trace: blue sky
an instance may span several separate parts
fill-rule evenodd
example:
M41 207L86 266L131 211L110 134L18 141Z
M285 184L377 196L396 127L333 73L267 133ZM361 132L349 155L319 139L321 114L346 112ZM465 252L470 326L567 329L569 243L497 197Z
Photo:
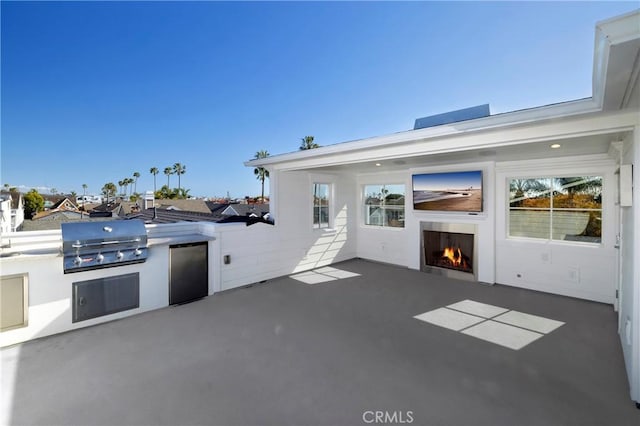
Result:
M272 154L296 151L303 136L314 135L317 143L325 145L411 129L416 118L490 102L492 114L591 96L594 23L637 8L638 2L535 3L369 2L232 2L1 2L1 75L1 182L26 189L35 187L81 192L83 182L89 186L88 193L99 193L102 186L139 172L138 191L154 188L150 167L163 168L178 161L187 167L181 183L195 196L260 195L260 183L243 163L264 148ZM167 181L165 175L159 174L158 187Z

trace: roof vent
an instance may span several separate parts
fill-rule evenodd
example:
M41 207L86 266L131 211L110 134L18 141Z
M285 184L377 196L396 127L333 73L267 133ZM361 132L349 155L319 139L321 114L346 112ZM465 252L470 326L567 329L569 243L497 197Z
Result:
M414 130L420 129L469 120L486 117L490 116L490 111L489 104L485 104L476 106L426 117L415 119Z

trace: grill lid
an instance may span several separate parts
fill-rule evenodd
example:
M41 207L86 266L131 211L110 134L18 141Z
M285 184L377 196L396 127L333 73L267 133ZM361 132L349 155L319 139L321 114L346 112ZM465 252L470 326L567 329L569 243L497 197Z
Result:
M147 257L147 240L146 229L143 222L139 220L118 220L117 221L62 223L64 266L65 273L115 266L133 263L144 262Z

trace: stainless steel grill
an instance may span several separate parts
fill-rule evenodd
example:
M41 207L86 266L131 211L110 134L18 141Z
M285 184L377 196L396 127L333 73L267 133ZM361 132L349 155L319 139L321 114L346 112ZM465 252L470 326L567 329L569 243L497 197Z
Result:
M119 220L117 221L62 223L64 267L64 274L69 273L124 265L128 264L144 262L148 256L146 228L141 220Z

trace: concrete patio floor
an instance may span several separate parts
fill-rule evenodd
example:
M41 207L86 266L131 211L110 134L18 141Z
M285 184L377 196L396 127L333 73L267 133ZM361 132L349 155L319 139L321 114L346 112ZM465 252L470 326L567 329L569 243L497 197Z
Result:
M246 288L224 292L205 299L2 349L2 420L14 425L364 425L375 416L366 412L385 411L399 422L427 425L640 425L640 412L630 399L616 327L617 314L607 305L497 285L489 286L447 279L402 268L355 259L333 266L361 275L312 285L284 277ZM468 299L565 322L563 326L517 351L414 319L415 315Z

